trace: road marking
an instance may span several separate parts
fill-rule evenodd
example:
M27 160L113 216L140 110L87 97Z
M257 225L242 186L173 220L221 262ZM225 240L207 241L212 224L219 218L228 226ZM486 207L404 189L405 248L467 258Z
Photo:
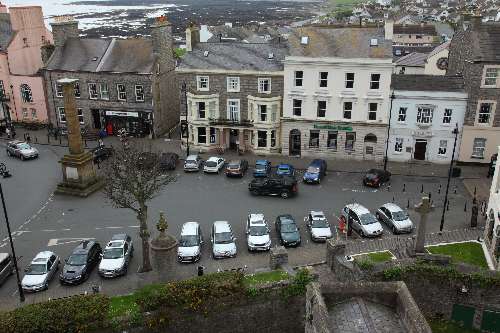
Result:
M122 226L111 226L107 227L104 228L108 229L120 229L125 227Z
M6 246L8 244L4 242L5 243L0 243L0 248L2 248Z
M49 239L47 246L49 247L54 246L67 244L74 243L79 243L86 240L92 240L96 238L62 238L56 239L58 238L54 239Z

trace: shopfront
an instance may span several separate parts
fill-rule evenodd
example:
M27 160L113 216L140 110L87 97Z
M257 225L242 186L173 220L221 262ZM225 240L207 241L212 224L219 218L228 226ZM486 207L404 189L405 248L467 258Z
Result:
M107 110L105 111L101 111L101 115L104 119L103 124L108 135L115 135L121 129L125 129L129 136L143 137L151 134L152 130L153 117L152 112L144 111L111 111Z

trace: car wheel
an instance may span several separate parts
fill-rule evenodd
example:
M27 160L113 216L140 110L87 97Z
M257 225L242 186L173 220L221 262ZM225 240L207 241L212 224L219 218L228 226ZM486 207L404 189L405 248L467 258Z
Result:
M288 191L283 191L285 192L281 192L281 198L285 199L289 198L289 194Z
M361 228L359 232L359 233L361 237L364 237L362 238L366 237L364 232Z
M43 290L48 290L49 286L49 284L47 281L44 286Z
M24 155L20 155L20 158L23 162L25 159Z
M321 178L318 178L318 179L317 183L320 184L321 182Z
M381 221L381 218L379 213L377 212L376 211L375 215L378 221Z
M256 196L260 193L256 190L252 190L251 193L252 195Z
M397 234L397 230L395 226L393 226L392 229L393 234Z

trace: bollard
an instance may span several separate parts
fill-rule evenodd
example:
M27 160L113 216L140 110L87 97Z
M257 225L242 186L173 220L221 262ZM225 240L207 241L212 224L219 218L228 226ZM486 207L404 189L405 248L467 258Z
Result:
M59 138L59 145L62 145L62 140L60 135Z
M407 191L406 190L406 185L404 182L403 187L402 193L403 192Z
M422 183L421 188L420 194L421 193L425 192L424 191L424 188Z
M407 207L405 208L409 209L410 207L410 202L408 198L407 203Z
M457 194L457 186L454 186L454 194Z
M38 139L36 135L35 138L35 143L38 143Z
M89 147L87 145L87 141L85 138L84 143L85 147Z
M47 141L49 145L50 143L50 134L47 134Z
M449 204L450 206L450 202L448 199L447 204L447 209L446 207L447 211L449 211L450 207Z
M475 198L477 193L477 189L475 185L474 190L474 198Z
M467 210L467 203L465 200L464 208L464 212L468 211Z
M395 201L395 197L393 195L392 199L392 203L396 202Z
M389 192L391 187L390 183L387 187L387 192Z
M428 195L429 199L433 198L432 197L432 193L430 191Z
M440 183L438 190L438 194L442 193L441 192L441 185Z
M204 274L204 267L200 265L200 266L197 267L197 275L199 276L203 276Z

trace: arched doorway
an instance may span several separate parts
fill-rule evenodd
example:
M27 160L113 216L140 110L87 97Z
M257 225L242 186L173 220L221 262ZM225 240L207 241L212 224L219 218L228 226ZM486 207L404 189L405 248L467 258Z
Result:
M367 159L374 159L374 153L377 142L377 138L374 134L370 133L365 136L364 141L364 158Z
M295 129L294 129L290 131L289 138L289 155L292 156L300 156L301 154L301 134L299 130Z

